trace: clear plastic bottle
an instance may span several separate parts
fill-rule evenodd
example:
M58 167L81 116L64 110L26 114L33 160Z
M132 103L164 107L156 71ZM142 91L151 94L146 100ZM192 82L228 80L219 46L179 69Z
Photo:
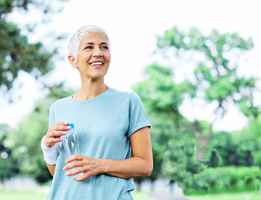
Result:
M65 158L66 159L71 156L75 154L76 154L80 153L79 138L79 134L77 129L75 125L76 124L71 123L67 124L69 125L70 129L67 134L63 137L61 142L59 146L59 150L60 152Z
M69 125L70 129L68 133L63 137L61 142L59 146L59 154L60 152L63 156L66 161L70 156L71 156L75 154L79 154L80 152L79 132L79 129L76 128L75 124L71 123L67 124ZM79 176L83 173L79 173L79 174L73 176L75 177ZM77 169L77 167L74 168Z

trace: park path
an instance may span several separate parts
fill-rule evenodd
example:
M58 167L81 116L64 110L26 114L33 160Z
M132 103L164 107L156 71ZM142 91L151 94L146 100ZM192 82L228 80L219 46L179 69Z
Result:
M152 191L151 186L149 182L144 182L141 186L141 190L145 192L150 195L150 200L190 200L189 198L185 197L184 196L181 190L175 185L172 187L169 186L168 181L161 179L163 180L158 180L156 183L155 181L153 189Z
M151 186L150 182L143 182L141 186L141 190L146 193L150 196L150 200L191 200L188 198L183 196L182 192L178 189L174 187L170 188L168 181L161 179L163 180L157 180L154 184L153 191L151 190ZM28 177L20 176L22 177L18 177L10 179L9 181L6 181L4 185L0 185L1 187L17 189L21 188L21 185L24 189L27 188L37 188L43 192L47 193L49 187L38 186L35 181Z

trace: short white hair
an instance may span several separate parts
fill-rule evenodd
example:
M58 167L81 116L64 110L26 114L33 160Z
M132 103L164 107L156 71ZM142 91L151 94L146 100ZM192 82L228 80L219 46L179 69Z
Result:
M93 25L86 25L81 27L73 34L72 34L68 41L68 53L73 55L75 58L77 54L79 49L80 43L84 35L86 35L88 33L95 33L93 32L103 33L108 41L109 43L109 38L106 32L103 28Z

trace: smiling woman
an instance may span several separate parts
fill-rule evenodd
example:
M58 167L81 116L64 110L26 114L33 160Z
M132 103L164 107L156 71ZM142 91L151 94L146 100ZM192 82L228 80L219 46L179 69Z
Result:
M49 200L81 200L85 199L96 200L133 200L131 191L135 189L133 177L138 176L149 176L153 168L153 161L150 134L150 129L151 125L144 111L143 105L138 95L132 92L119 91L108 86L104 83L104 78L108 71L111 58L109 44L109 39L106 33L101 28L94 26L84 26L77 31L69 41L68 50L69 48L68 60L72 66L79 71L81 80L81 87L75 94L58 100L51 105L49 115L49 128L46 134L42 139L41 145L45 161L50 172L53 176L53 179L49 196ZM72 155L67 153L66 148L59 148L65 144L65 137L68 144L72 144L77 143L79 147L78 153ZM76 134L78 137L70 137L70 134ZM70 138L77 138L77 141L70 141ZM67 149L73 147L73 145L69 145Z
M107 34L101 29L96 27L86 27L89 28L88 33L84 33L84 27L79 33L74 35L70 41L69 46L69 54L68 58L71 65L78 69L80 72L81 78L82 80L89 77L93 79L93 80L101 78L106 75L110 62L110 57L109 42ZM80 41L79 39L80 36Z

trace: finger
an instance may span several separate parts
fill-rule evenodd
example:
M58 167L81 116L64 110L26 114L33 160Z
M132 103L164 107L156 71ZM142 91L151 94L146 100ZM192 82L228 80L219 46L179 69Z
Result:
M57 129L55 128L65 125L69 124L68 123L64 121L59 121L61 122L56 122L58 123L54 124L53 129Z
M91 177L91 172L90 172L86 171L88 172L83 173L76 177L74 179L78 181L84 180L90 177Z
M81 167L77 167L77 168L72 169L68 171L65 175L67 176L71 176L79 174L84 172L82 171Z
M55 125L54 130L58 130L63 131L68 130L71 128L69 127L67 122L59 122Z
M69 123L65 121L60 121L55 124L57 125L68 125Z
M73 161L65 165L63 169L66 170L68 170L75 167L79 167L83 166L83 163L80 161Z
M76 155L72 155L69 159L66 160L67 163L71 162L75 160L82 160L83 158L84 157L78 154L74 154Z
M58 131L66 131L70 130L70 126L66 125L61 125L57 126L55 130Z
M65 131L52 131L49 136L50 137L59 137L63 136L67 133L69 132Z
M56 143L61 142L61 138L48 138L47 141L47 143L51 144L55 144Z

